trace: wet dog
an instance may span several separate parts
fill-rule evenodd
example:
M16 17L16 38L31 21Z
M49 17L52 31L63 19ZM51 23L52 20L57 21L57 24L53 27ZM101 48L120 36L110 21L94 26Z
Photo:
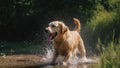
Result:
M73 18L73 20L75 24L76 25L74 30L69 30L69 29L63 22L59 21L53 21L48 24L48 27L45 28L45 32L48 33L49 33L49 35L48 40L53 42L54 46L55 54L54 53L53 63L55 63L57 58L58 58L59 55L64 56L64 59L62 63L64 65L66 65L68 61L71 56L75 56L78 50L81 55L83 59L86 59L86 52L85 48L84 43L79 33L81 28L81 25L79 20L75 18Z

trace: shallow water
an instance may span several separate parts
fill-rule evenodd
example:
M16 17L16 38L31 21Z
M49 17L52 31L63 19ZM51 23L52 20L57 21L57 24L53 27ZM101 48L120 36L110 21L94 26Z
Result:
M68 65L64 66L66 65L58 65L60 64L56 65L50 65L51 62L53 57L53 52L54 54L53 50L47 49L47 52L45 57L47 58L44 58L40 61L43 61L43 65L38 66L35 68L96 68L96 67L98 64L99 59L94 57L88 57L86 58L88 59L84 60L78 57L74 57L70 58L69 62L68 60ZM60 56L57 61L58 63L61 62L63 60L63 57ZM60 61L60 60L61 60L61 61Z
M25 55L21 55L11 56L7 56L6 60L9 60L5 62L8 64L1 66L0 64L0 68L21 68L19 67L26 68L99 68L99 63L98 65L99 60L99 59L100 58L96 57L91 56L93 57L87 57L87 59L85 60L81 59L79 55L76 57L71 57L68 62L68 65L64 66L65 65L61 65L58 63L63 62L61 61L65 58L60 56L59 57L57 60L58 64L55 65L50 64L52 63L52 62L54 51L52 48L47 48L44 52L43 50L44 54L43 56L38 56L40 55L36 56L38 55L34 56L36 55L27 55L29 56ZM13 63L13 65L9 65L8 61L12 63ZM10 58L11 59L15 60L11 62ZM21 62L21 66L20 64ZM35 60L32 60L33 59Z
M66 65L52 65L48 63L49 64L45 63L41 64L37 66L26 67L29 68L99 68L99 67L98 63L90 61L89 63L89 60L86 64L85 62L83 63L72 64ZM76 63L76 62L75 61L75 63Z
M74 63L72 62L73 64L69 64L69 65L52 65L48 62L47 61L43 62L43 64L37 65L36 66L26 67L25 68L99 68L99 64L97 62L95 62L95 60L92 59L88 59L89 61L83 62L83 61L82 62L79 62L80 63L74 61ZM49 60L48 61L49 61ZM75 63L75 64L74 63Z
M78 64L80 65L76 65L70 66L72 65L66 66L51 66L39 67L42 68L95 68L95 65L93 64Z

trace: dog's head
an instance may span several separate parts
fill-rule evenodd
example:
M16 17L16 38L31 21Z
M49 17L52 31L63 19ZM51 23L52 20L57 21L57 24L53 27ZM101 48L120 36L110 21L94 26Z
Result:
M47 25L49 26L45 28L45 32L49 34L48 40L50 41L51 40L55 39L55 38L60 36L61 35L62 35L66 32L68 31L67 25L66 27L65 24L63 22L59 21L54 21L52 22L51 22Z

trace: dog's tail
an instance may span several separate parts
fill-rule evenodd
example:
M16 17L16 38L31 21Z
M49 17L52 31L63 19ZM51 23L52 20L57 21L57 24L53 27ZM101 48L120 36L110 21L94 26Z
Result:
M75 30L79 32L80 32L81 26L80 22L77 18L73 18L73 20L76 26L75 25Z

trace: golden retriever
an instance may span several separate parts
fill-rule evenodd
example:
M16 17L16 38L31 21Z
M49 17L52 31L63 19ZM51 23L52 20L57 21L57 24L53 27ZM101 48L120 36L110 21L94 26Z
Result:
M81 28L80 21L78 19L74 18L73 19L73 20L75 24L76 25L74 30L69 30L69 29L63 22L59 21L53 21L49 23L48 27L45 28L45 32L49 33L48 41L53 41L55 53L53 59L53 63L55 63L57 58L59 55L64 56L64 59L62 63L63 65L67 64L68 61L71 56L76 55L77 50L79 51L83 59L86 59L86 52L84 44L82 39L79 33Z

